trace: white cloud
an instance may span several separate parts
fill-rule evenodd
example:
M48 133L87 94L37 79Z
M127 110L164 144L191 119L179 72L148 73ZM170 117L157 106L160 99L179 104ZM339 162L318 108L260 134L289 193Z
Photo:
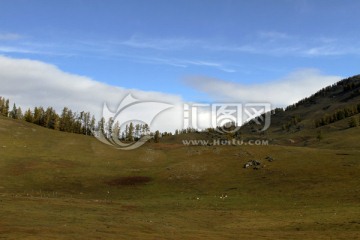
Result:
M150 92L133 89L127 89L108 85L83 76L68 73L61 70L53 65L38 61L23 59L17 59L0 56L0 85L1 83L0 95L9 99L14 102L24 110L30 107L39 106L47 107L49 106L54 107L59 114L65 106L77 112L83 111L89 111L97 116L98 121L101 116L103 104L107 102L111 108L115 111L122 99L129 93L141 100L166 102L174 105L175 107L160 114L152 126L153 130L169 131L178 128L182 128L182 113L180 110L182 101L180 96L172 95L159 92Z
M342 77L338 76L323 75L321 72L315 69L301 69L293 72L281 79L261 84L254 84L248 85L202 76L185 78L185 82L194 88L209 95L214 101L239 102L266 102L270 103L274 106L284 106L292 104L304 98L309 96L322 88L332 84L342 79Z
M158 101L173 104L173 108L162 112L151 125L152 130L172 131L183 127L183 101L180 96L157 92L150 92L113 86L102 83L86 77L65 72L53 65L38 61L23 59L17 59L0 56L0 96L8 98L24 109L35 106L54 107L59 114L65 105L76 112L84 110L93 113L99 120L104 102L108 103L111 109L115 111L119 103L128 93L132 93L134 97L146 101ZM342 77L322 75L318 70L310 69L302 69L294 72L285 77L275 81L258 84L246 85L212 78L206 77L190 77L186 80L190 86L208 94L217 102L269 102L276 106L286 106L312 94L324 87L339 81ZM209 122L209 113L205 111L199 115L200 126L207 126Z

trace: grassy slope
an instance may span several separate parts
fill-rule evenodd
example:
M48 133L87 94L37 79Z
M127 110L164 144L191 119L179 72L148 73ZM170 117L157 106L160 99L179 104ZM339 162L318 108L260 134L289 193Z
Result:
M148 144L134 151L120 151L102 144L90 137L53 131L23 122L0 118L0 234L0 238L13 239L240 239L360 239L359 201L360 197L360 150L354 147L339 148L335 150L278 146L247 146L185 147L179 144ZM243 169L243 164L250 159L259 159L267 166L259 170ZM138 176L151 178L149 182L121 182L121 177L131 177L127 180L136 180ZM345 136L359 140L359 128ZM270 163L263 159L269 154L276 160ZM108 183L120 183L115 186ZM219 198L228 195L225 199Z
M326 115L331 115L340 109L355 106L360 103L360 74L359 75L343 80L339 84L332 86L325 92L320 94L316 94L298 104L296 108L290 109L284 112L279 112L271 116L271 127L264 132L257 132L256 129L261 129L263 126L251 125L245 125L240 129L241 135L236 137L243 140L253 139L266 139L275 145L302 146L321 148L342 148L351 149L360 148L360 143L357 136L360 131L357 129L349 129L348 124L350 117L328 125L316 128L315 121L320 119ZM212 142L216 139L225 139L229 136L215 132L209 133L202 132L198 133L182 134L176 136L167 136L160 141L167 143L178 143L185 139L190 140L203 139ZM284 130L283 126L290 122L294 116L302 120L295 125L291 125L288 130ZM342 86L352 81L356 86L352 89L346 89ZM317 138L319 131L321 131L323 138L320 142ZM352 117L354 117L360 121L360 113Z
M344 140L348 139L348 131L348 119L345 119L335 123L323 127L315 128L315 121L327 114L332 115L336 110L356 105L360 103L360 75L358 75L342 81L340 82L346 82L350 81L358 85L356 87L350 90L346 90L340 85L331 87L326 93L311 97L306 101L299 104L296 108L280 113L271 116L271 126L266 132L266 136L260 135L257 137L264 137L270 139L274 139L273 144L319 147L318 141L316 141L317 132L321 130L324 136L340 135L345 134ZM295 126L291 126L289 130L283 130L282 126L290 121L293 116L298 116L301 120L297 126L301 127L299 131ZM247 137L256 137L258 134L252 132L250 126L246 126L241 129L245 139ZM333 147L334 143L328 138L327 141L323 141L322 147L326 147L326 143L328 143L328 148ZM343 147L348 147L347 143L335 140ZM360 147L359 143L352 142L350 147ZM360 120L360 113L356 117Z

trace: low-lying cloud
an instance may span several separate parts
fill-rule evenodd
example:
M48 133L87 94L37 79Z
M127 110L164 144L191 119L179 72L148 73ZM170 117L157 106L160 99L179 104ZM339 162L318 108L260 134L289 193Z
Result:
M153 131L157 129L164 131L168 131L182 127L181 111L179 111L182 101L180 96L157 92L143 91L135 89L127 89L105 84L86 77L65 72L53 65L38 61L25 59L16 59L3 56L0 56L0 84L1 82L0 96L8 98L24 109L40 106L46 107L51 106L60 114L62 110L65 106L77 112L84 111L88 111L95 115L98 120L101 119L103 103L107 103L114 112L122 99L130 93L139 100L167 102L175 106L172 109L165 111L158 116L152 127Z
M318 70L314 69L302 69L293 72L281 79L259 84L244 84L217 79L204 76L193 76L185 79L185 83L201 92L208 94L212 99L213 101L238 102L263 102L270 103L274 106L278 106L283 107L294 103L304 98L309 96L322 88L332 84L342 79L340 76L324 75Z

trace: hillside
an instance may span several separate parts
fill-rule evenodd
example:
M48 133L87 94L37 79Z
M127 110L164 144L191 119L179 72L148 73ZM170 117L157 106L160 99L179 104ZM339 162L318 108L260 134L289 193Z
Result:
M184 140L207 140L210 144L219 139L227 140L233 138L246 141L260 139L268 140L273 145L302 146L333 149L334 148L356 149L360 148L360 132L359 128L349 128L349 122L352 117L360 124L360 74L352 77L342 80L335 84L320 90L311 96L304 99L284 109L275 109L271 115L271 126L264 132L258 132L263 127L252 123L244 125L236 134L224 134L214 131L206 132L199 132L195 131L190 133L182 134L175 136L166 136L160 142L167 143L182 144ZM329 120L328 123L321 125L316 124L321 120ZM341 115L341 119L336 119L337 115Z
M357 122L360 123L360 74L352 77L342 80L335 84L320 90L311 96L304 99L284 109L275 109L271 115L271 126L264 132L258 132L262 127L251 122L241 127L238 133L230 135L223 135L216 132L206 132L194 133L164 138L163 142L169 142L178 143L185 139L204 139L208 140L233 138L242 139L265 139L270 140L271 144L282 145L303 146L333 148L333 147L354 148L360 148L359 128L349 128L349 121L353 116ZM322 124L316 124L321 121L326 122ZM318 138L321 134L321 139Z
M133 151L119 151L101 143L91 137L51 130L21 121L0 117L0 197L1 205L0 236L7 239L239 239L330 239L354 239L359 238L360 222L358 211L360 194L359 163L360 152L358 148L350 149L319 149L303 147L276 146L186 146L171 143L147 144ZM262 163L262 168L255 170L243 168L244 163L254 158ZM269 155L273 158L272 163L265 160Z

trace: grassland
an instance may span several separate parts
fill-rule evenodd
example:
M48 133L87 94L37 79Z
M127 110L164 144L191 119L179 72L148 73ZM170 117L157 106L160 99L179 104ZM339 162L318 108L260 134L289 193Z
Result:
M180 142L148 144L134 151L120 151L105 145L90 137L48 130L22 121L0 118L0 239L7 239L360 239L360 153L359 144L360 128L331 133L319 143L313 142L310 147L270 145L266 146L183 146ZM258 170L244 169L243 164L252 158L262 162L264 167ZM348 135L349 141L339 145L335 140ZM266 156L271 156L275 161L267 162Z

